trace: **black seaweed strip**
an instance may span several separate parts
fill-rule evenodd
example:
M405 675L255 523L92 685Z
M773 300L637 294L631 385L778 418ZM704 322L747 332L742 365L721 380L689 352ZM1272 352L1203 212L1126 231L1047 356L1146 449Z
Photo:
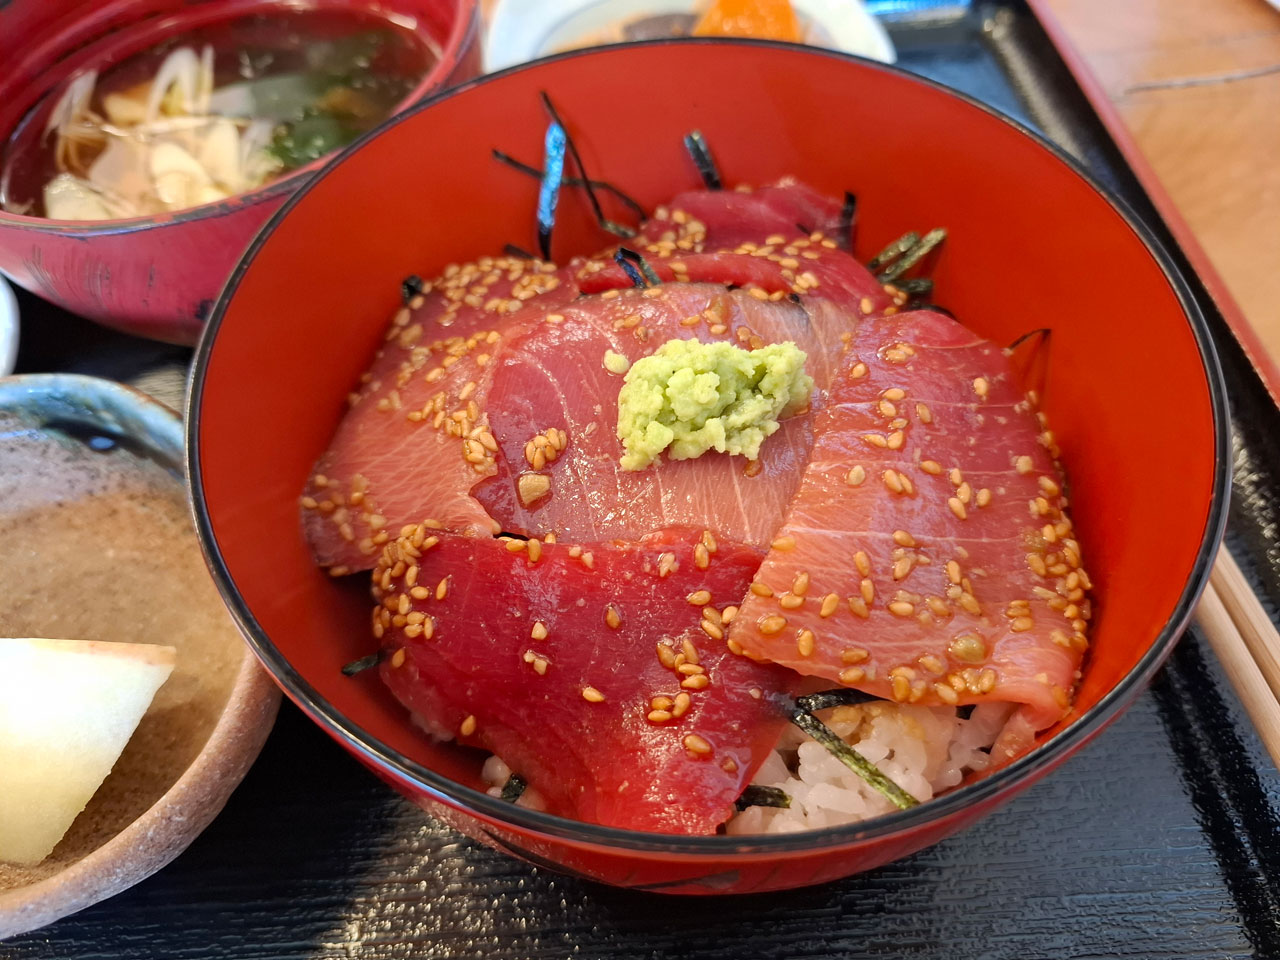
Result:
M760 806L782 808L789 808L791 804L791 797L778 787L749 784L735 802L736 808L741 811L751 806Z
M563 185L571 187L587 187L608 192L629 208L642 220L648 219L648 215L643 206L614 184L608 181L593 179L589 180L575 176L563 178ZM543 171L533 166L520 161L500 150L492 149L494 159L537 179L542 179Z
M723 190L723 182L708 145L700 131L694 130L684 136L684 144L693 161L706 188L710 190Z
M614 253L614 260L628 276L634 287L644 289L648 286L643 275L640 272L636 265L629 260L624 254L621 248Z
M512 773L508 778L501 790L500 799L513 803L517 801L523 794L527 787L527 783L519 774Z
M341 671L344 676L352 677L377 665L383 657L380 651L349 662L342 667Z
M637 266L647 286L658 286L663 282L643 256L637 252L625 247L619 247L613 258L622 266L625 260ZM624 271L627 266L623 266Z
M849 191L845 191L840 218L839 234L836 239L839 248L851 253L853 249L853 227L857 209L857 196Z
M609 233L625 238L630 238L636 235L636 230L614 222L605 217L593 185L594 181L590 177L576 145L546 92L541 90L540 97L544 106L555 123L559 125L563 132L568 150L578 170L591 207L598 224Z

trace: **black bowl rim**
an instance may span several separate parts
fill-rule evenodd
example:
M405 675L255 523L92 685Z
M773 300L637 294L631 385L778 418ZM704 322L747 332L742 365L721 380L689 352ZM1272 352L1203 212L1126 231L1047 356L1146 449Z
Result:
M197 532L207 561L223 597L255 653L290 695L321 727L377 769L387 770L437 801L538 834L609 849L683 856L718 856L821 852L903 833L997 799L1051 770L1115 719L1143 689L1178 641L1204 588L1226 526L1230 489L1230 424L1225 381L1208 325L1183 275L1151 228L1122 200L1101 184L1065 151L1019 121L970 96L897 67L845 53L769 40L710 38L682 38L613 44L559 53L483 75L429 97L360 138L299 189L257 234L227 281L196 349L186 407L188 473ZM441 102L503 77L569 58L609 56L613 51L654 46L723 44L806 53L889 73L957 99L1005 123L1051 154L1106 201L1145 245L1177 297L1198 346L1208 387L1214 430L1215 476L1204 533L1188 581L1163 628L1134 668L1068 728L998 771L908 810L894 812L858 823L787 834L690 836L639 832L578 821L520 807L463 785L409 759L346 719L312 687L274 646L245 603L221 555L204 499L199 446L199 416L208 361L227 308L243 276L280 221L329 173L379 135Z

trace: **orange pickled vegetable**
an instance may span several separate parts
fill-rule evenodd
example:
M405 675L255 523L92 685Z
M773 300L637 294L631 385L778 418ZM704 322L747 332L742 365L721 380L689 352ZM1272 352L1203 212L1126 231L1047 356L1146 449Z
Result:
M803 38L799 22L789 0L716 0L692 30L693 35L706 36L733 36L801 42Z

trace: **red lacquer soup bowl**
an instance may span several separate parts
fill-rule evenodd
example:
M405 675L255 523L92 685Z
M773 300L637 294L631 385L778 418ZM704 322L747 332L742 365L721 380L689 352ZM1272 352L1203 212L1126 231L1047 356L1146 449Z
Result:
M628 887L687 893L763 891L831 880L906 855L963 828L1048 772L1100 731L1141 691L1179 636L1204 580L1225 519L1227 425L1224 390L1203 321L1145 229L1046 143L973 102L889 68L830 53L753 42L681 41L573 53L528 65L440 95L358 144L299 193L264 231L230 281L202 343L190 398L189 464L200 533L223 593L261 659L301 708L389 783L462 832L556 869ZM611 180L649 208L700 182L680 140L692 128L706 135L727 182L759 183L794 173L827 192L856 191L859 199L858 256L863 259L908 230L944 224L951 233L934 272L938 299L980 334L1005 344L1034 328L1052 329L1042 397L1072 482L1074 520L1097 587L1094 641L1073 712L1020 760L919 807L854 826L791 835L680 838L602 828L518 808L483 793L477 753L431 743L372 675L348 680L338 670L371 649L367 584L334 581L313 565L300 531L298 496L399 301L401 278L499 251L509 242L531 248L538 182L492 159L494 147L539 166L546 123L539 92L555 101L594 176ZM604 246L581 196L562 197L556 258Z
M0 170L5 173L7 189L24 197L37 196L48 172L38 160L43 131L62 84L83 69L106 69L173 37L232 26L230 36L274 44L280 42L246 19L255 14L314 10L331 15L360 14L367 23L392 22L417 33L439 56L398 106L399 110L448 84L474 76L479 70L478 0L104 0L11 0L0 15ZM195 208L128 219L97 221L52 220L0 210L0 269L23 287L77 314L137 335L181 343L195 343L219 293L252 238L284 201L330 158L325 156L255 190Z

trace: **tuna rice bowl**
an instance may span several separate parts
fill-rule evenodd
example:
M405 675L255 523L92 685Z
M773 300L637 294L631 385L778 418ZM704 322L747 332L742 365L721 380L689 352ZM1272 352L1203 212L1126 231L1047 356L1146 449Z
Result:
M917 805L1022 755L1069 710L1088 647L1091 585L1068 513L1067 478L1051 428L1038 408L1037 361L1050 337L1033 322L1015 343L990 343L949 313L929 274L947 247L943 228L878 239L881 252L865 264L853 256L856 195L828 196L779 170L771 183L727 183L700 134L685 139L701 184L648 211L583 165L565 124L546 100L551 121L540 166L495 152L502 174L540 179L535 251L515 246L402 283L402 303L299 498L301 523L315 562L336 578L361 578L372 590L368 656L347 666L352 683L385 683L424 736L485 751L484 778L493 796L575 820L653 833L704 835L801 831L857 822ZM568 191L585 193L598 214L601 252L556 263L550 254L557 205ZM632 214L624 223L600 213L603 194Z

